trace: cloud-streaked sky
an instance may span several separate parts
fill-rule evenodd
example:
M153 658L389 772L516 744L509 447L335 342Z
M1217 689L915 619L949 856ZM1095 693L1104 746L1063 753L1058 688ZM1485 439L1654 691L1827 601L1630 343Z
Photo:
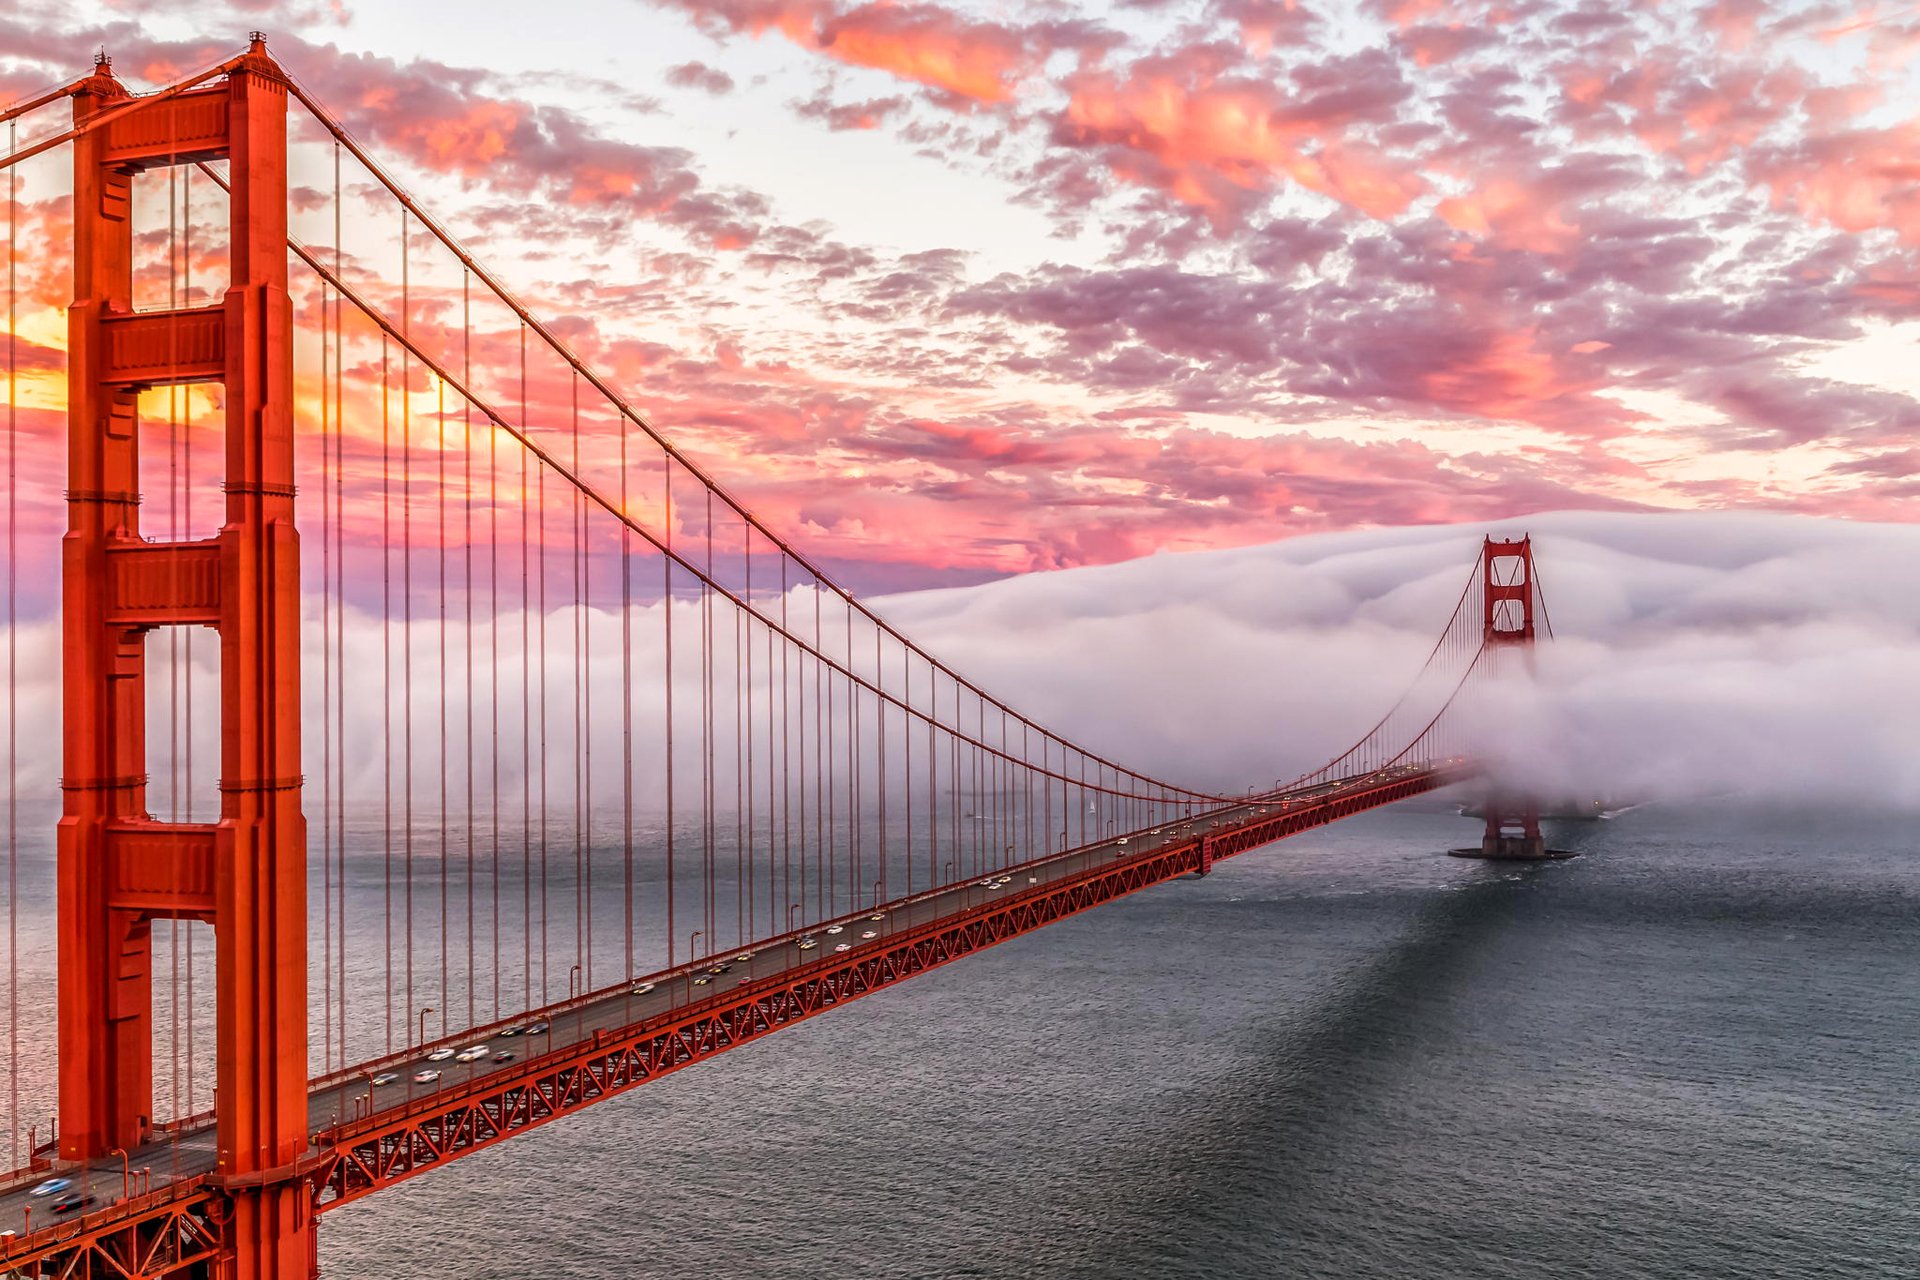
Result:
M1913 516L1920 287L1920 8L1887 4L1232 0L855 4L837 0L596 0L554 13L506 3L102 0L17 0L0 14L0 96L71 77L103 45L135 86L157 84L234 50L249 27L481 256L776 527L870 586L928 585L1350 527L1492 518L1548 508L1747 508L1897 520Z

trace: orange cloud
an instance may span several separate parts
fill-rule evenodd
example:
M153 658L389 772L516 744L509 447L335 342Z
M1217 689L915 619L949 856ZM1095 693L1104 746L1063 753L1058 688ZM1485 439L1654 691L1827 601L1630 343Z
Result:
M484 177L508 153L514 132L522 120L523 109L516 104L498 100L468 100L463 113L415 120L400 112L388 113L385 124L387 135L422 162L435 170L472 178Z
M1775 207L1792 208L1802 216L1855 232L1889 228L1908 244L1920 244L1920 163L1913 159L1920 147L1920 121L1895 126L1831 134L1805 141L1795 149L1762 155L1753 165L1758 176L1771 188Z
M1010 99L1020 80L1034 69L1043 52L1032 48L1023 33L997 23L972 21L938 5L894 3L878 0L841 12L824 0L670 0L710 31L728 31L758 36L773 30L800 46L847 64L876 69L926 86L961 102L998 103Z
M1109 147L1109 167L1123 179L1154 185L1223 222L1232 219L1240 193L1268 189L1280 176L1376 217L1394 217L1426 188L1421 177L1394 165L1372 147L1335 137L1346 121L1282 112L1273 88L1264 84L1185 75L1177 68L1138 69L1124 80L1102 72L1077 76L1056 134L1068 142Z
M884 71L972 101L987 103L1008 101L1019 78L1030 68L1031 58L1018 39L1003 26L967 22L940 8L875 3L859 7L820 26L815 43L822 52L839 60Z
M1506 178L1486 179L1471 193L1441 201L1434 212L1456 230L1496 240L1507 247L1544 254L1563 253L1574 245L1580 232L1578 226L1566 218L1554 202L1536 187Z

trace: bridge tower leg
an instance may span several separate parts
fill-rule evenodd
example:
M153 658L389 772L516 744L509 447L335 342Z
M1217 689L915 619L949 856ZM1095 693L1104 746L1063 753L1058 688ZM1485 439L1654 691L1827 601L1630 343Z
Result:
M64 708L63 811L59 834L60 1156L80 1161L136 1149L153 1131L151 920L198 919L214 926L217 975L216 1186L225 1192L211 1274L221 1280L305 1280L315 1272L314 1231L307 1183L306 851L301 799L298 542L294 526L291 303L287 288L287 82L259 38L224 80L125 110L129 97L104 59L74 100L77 123L108 109L121 114L75 140L75 301L70 312L70 526L63 547ZM220 810L217 823L159 823L146 814L145 639L160 626L213 626L220 636ZM219 304L136 314L132 308L132 180L145 169L228 159L231 188L230 286ZM139 536L139 392L148 387L205 381L224 384L225 523L212 540L154 544Z
M1510 651L1525 659L1530 666L1535 642L1534 571L1530 537L1505 542L1488 537L1483 541L1482 564L1485 644L1499 671ZM1539 858L1547 856L1540 827L1537 796L1506 794L1496 784L1490 791L1485 805L1486 825L1481 851L1488 858Z

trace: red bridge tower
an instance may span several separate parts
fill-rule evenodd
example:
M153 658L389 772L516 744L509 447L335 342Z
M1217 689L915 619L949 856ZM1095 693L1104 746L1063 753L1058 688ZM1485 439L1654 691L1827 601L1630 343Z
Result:
M226 1280L305 1280L315 1269L309 1190L299 1176L307 1150L305 830L301 807L298 543L294 526L291 307L287 286L287 81L258 38L224 80L134 106L104 59L74 100L75 121L123 109L74 141L74 303L70 312L70 524L63 551L64 704L63 813L59 829L59 1155L79 1161L137 1149L153 1130L151 921L176 917L211 923L217 943L217 1167L210 1181L229 1199L214 1274ZM146 638L161 626L210 626L220 634L221 814L212 824L158 823L147 814L144 676ZM143 170L225 159L231 164L231 282L218 305L135 314L132 297L131 184ZM219 381L225 390L225 522L215 538L156 544L140 537L138 393L145 387Z
M1531 671L1535 633L1535 582L1530 537L1513 541L1497 541L1489 537L1483 542L1482 563L1484 611L1484 642L1494 663L1503 663L1508 651L1516 649ZM1489 791L1486 804L1486 827L1480 852L1487 858L1542 858L1547 855L1541 833L1537 796L1507 794L1496 783Z

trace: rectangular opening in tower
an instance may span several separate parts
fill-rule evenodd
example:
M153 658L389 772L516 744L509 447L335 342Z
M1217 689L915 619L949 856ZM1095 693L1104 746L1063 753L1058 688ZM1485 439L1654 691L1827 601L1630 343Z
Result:
M223 388L217 381L147 388L137 398L139 488L141 496L140 535L155 542L182 542L214 537L226 519L223 483L226 468Z
M195 626L166 626L145 632L145 739L148 780L146 810L158 822L211 823L220 817L221 719L220 637L212 629Z
M163 919L152 921L153 1058L152 1063L154 1121L156 1129L212 1110L216 1077L216 944L212 926L199 921Z
M131 186L132 275L130 303L136 312L176 310L220 305L230 284L230 209L228 193L195 164L157 166L135 174ZM210 167L224 168L224 160Z

